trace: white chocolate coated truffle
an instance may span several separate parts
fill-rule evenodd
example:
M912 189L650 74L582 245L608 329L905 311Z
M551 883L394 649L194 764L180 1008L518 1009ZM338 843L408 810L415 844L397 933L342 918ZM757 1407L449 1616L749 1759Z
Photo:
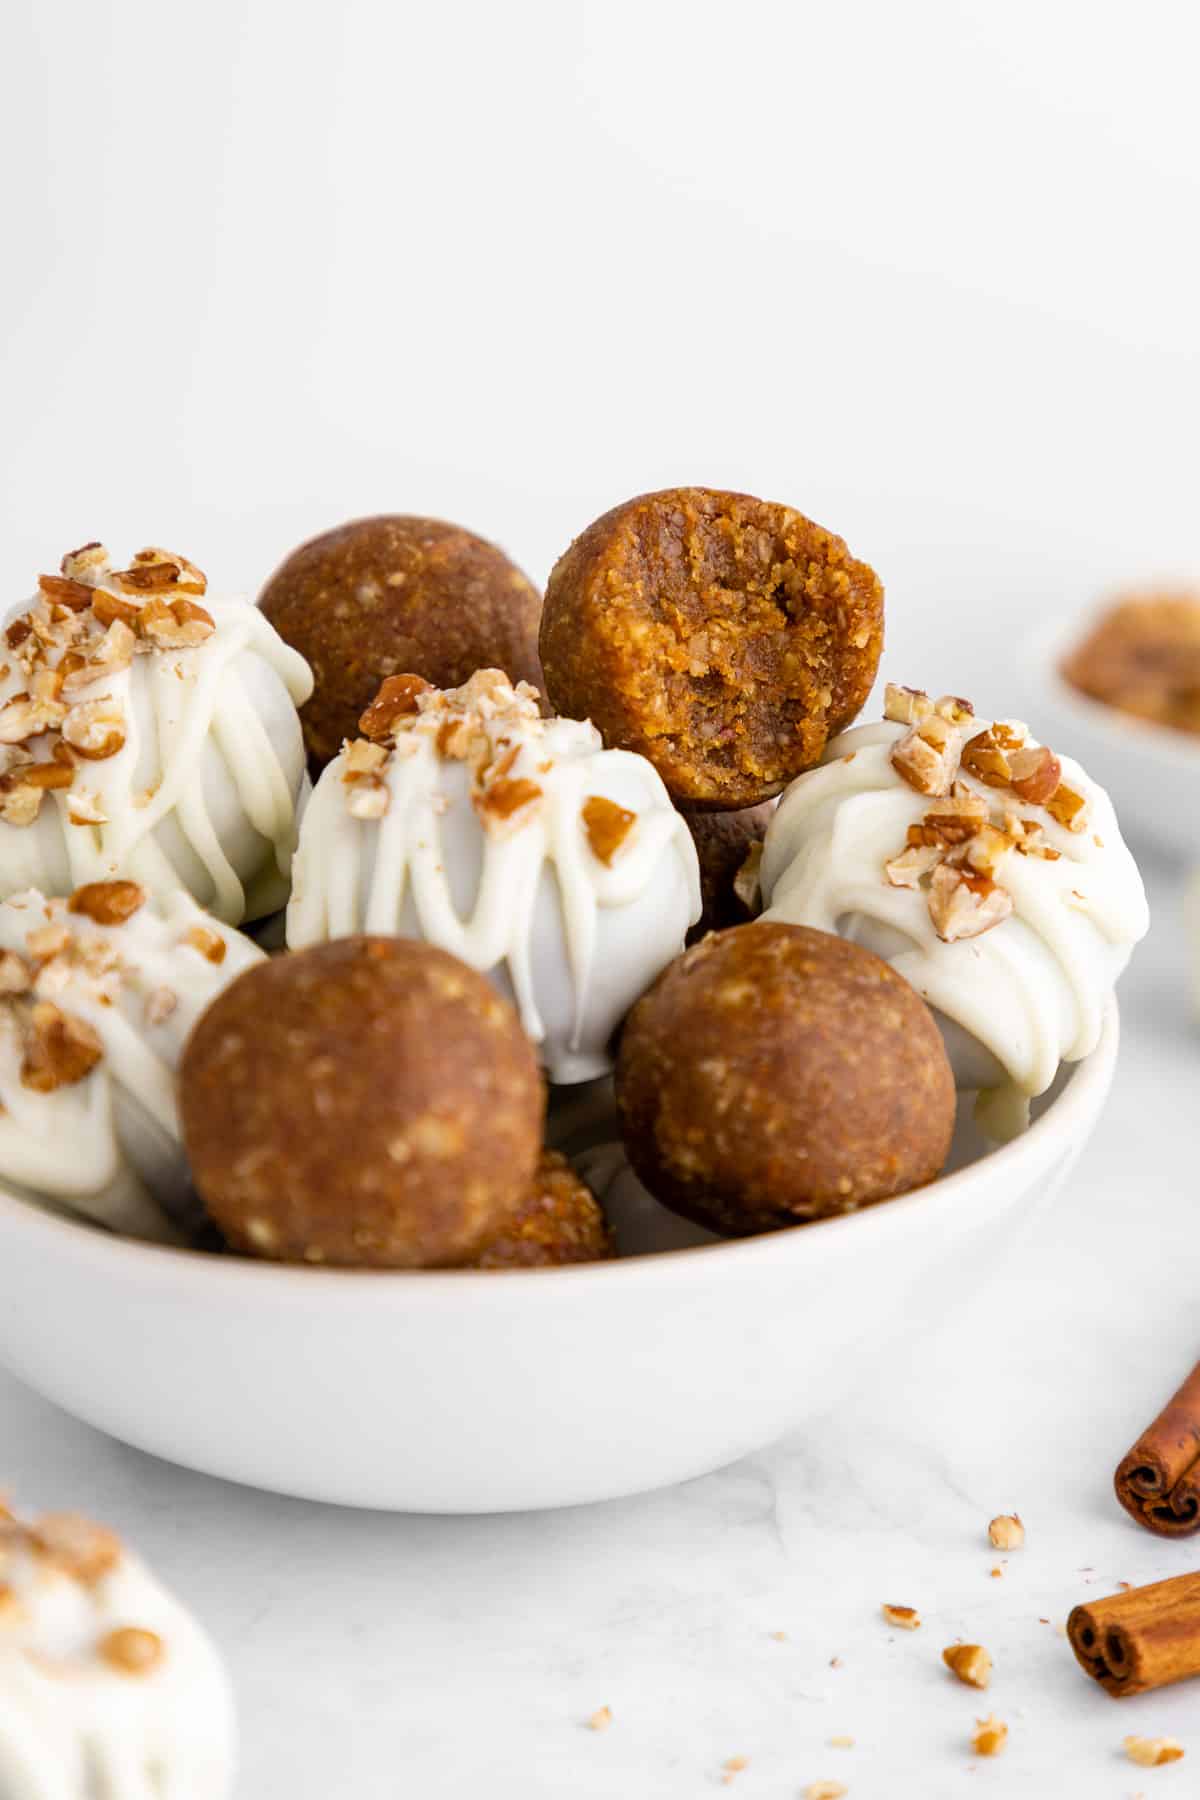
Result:
M193 1618L107 1530L74 1515L49 1515L26 1527L0 1507L0 1800L230 1800L235 1773L236 1729L232 1691L217 1652Z
M1005 1138L1023 1127L1030 1099L1049 1088L1061 1062L1082 1059L1096 1047L1111 990L1149 924L1143 886L1106 794L1073 761L1052 756L1019 723L976 719L957 701L933 703L913 690L889 690L889 720L853 729L830 744L820 767L798 778L785 793L766 837L761 873L766 917L839 933L885 956L939 1014L960 1086L985 1090L980 1113L992 1137Z
M177 1236L170 1219L183 1217L190 1203L190 1178L181 1142L176 1099L176 1072L189 1031L217 993L264 953L247 938L204 913L184 891L150 897L132 883L81 889L73 901L27 892L0 902L0 1184L32 1198L70 1210L132 1235L169 1240ZM84 903L101 917L70 909ZM105 918L132 907L118 923Z
M632 1004L676 954L700 910L698 864L692 840L653 766L638 754L605 749L590 723L539 717L534 691L493 671L480 671L463 688L440 692L406 677L393 678L365 719L376 740L356 740L324 771L304 817L288 916L288 941L292 949L359 932L401 934L435 943L487 975L514 1001L552 1081L572 1084L610 1069L609 1040Z
M63 576L42 577L38 595L8 615L0 678L0 897L32 886L52 895L120 874L161 892L183 886L215 915L233 924L277 910L287 901L299 803L306 789L305 758L297 708L312 692L309 668L249 601L208 599L203 576L182 558L144 550L126 570L115 570L103 546L92 545L63 558Z

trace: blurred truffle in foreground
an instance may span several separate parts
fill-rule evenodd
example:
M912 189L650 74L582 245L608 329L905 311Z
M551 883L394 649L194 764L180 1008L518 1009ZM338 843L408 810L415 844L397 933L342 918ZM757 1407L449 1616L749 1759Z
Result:
M233 983L201 1019L183 1054L180 1094L185 1140L199 1192L224 1237L239 1251L280 1260L383 1267L457 1267L478 1254L529 1192L541 1149L544 1097L534 1051L511 1008L481 975L438 948L407 940L355 936L259 964Z
M622 1036L615 1079L622 1134L634 1170L658 1200L712 1229L739 1236L840 1214L901 1194L936 1178L948 1155L955 1116L955 1085L938 1028L922 999L888 964L854 944L805 927L756 923L707 937L671 965L632 1011Z
M316 686L301 716L311 763L321 769L338 754L344 739L356 736L359 718L386 678L401 673L415 673L436 686L450 688L464 684L478 668L498 667L513 681L542 685L537 639L541 602L538 590L498 547L462 528L440 520L402 515L385 515L351 521L296 548L267 582L259 604L282 638L308 659Z

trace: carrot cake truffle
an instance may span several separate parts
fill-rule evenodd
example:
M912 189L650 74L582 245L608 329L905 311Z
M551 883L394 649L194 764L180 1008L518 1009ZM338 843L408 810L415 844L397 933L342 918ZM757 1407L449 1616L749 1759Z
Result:
M395 933L437 944L489 976L516 1004L554 1082L579 1082L609 1071L611 1036L634 1001L680 948L701 907L693 841L650 762L633 753L606 749L589 723L540 717L534 690L487 669L456 690L440 691L407 674L389 679L361 720L362 732L322 775L305 816L286 926L293 949L360 932Z
M200 1021L185 1050L180 1085L185 1139L198 1189L220 1231L235 1249L278 1260L383 1267L447 1267L472 1261L527 1198L541 1150L544 1096L535 1055L512 1009L480 974L432 945L394 938L354 937L263 962L228 988Z
M889 685L883 723L859 727L829 745L822 767L799 778L785 794L766 837L761 873L766 918L838 931L884 955L935 1010L946 1031L960 1086L981 1091L980 1122L993 1138L1010 1137L1028 1122L1028 1100L1049 1088L1061 1062L1085 1058L1099 1042L1108 997L1149 922L1143 886L1106 794L1074 762L1038 742L1023 723L977 718L966 701Z
M236 1763L236 1724L231 1687L217 1652L199 1625L109 1530L73 1513L47 1514L26 1524L0 1504L0 1793L8 1800L79 1800L101 1794L108 1800L144 1800L151 1795L178 1795L180 1800L231 1800Z
M526 1197L473 1260L471 1266L480 1269L560 1266L609 1259L616 1253L602 1206L562 1154L545 1149Z
M552 572L547 590L540 639L547 691L557 711L594 722L607 742L650 758L677 803L733 809L756 805L820 759L828 737L850 724L870 694L882 646L883 590L873 570L852 557L843 541L788 507L742 495L700 488L678 488L635 498L604 515L575 540Z
M1061 665L1064 678L1085 695L1143 720L1191 733L1200 733L1200 593L1192 592L1130 594L1108 609Z
M938 1175L948 1155L955 1118L954 1081L939 1032L926 1004L884 960L835 936L784 923L758 923L711 935L677 959L633 1010L622 1034L615 1079L622 1136L631 1164L652 1195L679 1213L728 1235L744 1235L850 1212L922 1185Z
M349 522L304 544L290 555L265 586L259 604L285 640L302 653L314 670L315 690L302 715L307 746L315 770L323 768L357 730L359 716L387 677L411 670L438 687L460 686L480 667L499 666L513 682L542 683L536 642L542 600L536 588L499 548L460 527L435 519L387 514Z
M203 912L184 891L154 896L128 880L85 885L67 898L47 899L31 890L0 903L0 1181L25 1195L133 1235L165 1240L179 1236L171 1223L190 1211L190 1178L180 1141L175 1077L186 1036L211 999L241 971L264 958L253 942Z
M285 902L305 763L297 706L312 689L307 667L250 603L209 598L204 576L184 558L156 549L140 550L127 568L115 568L103 545L89 544L63 558L59 575L42 575L36 597L8 618L0 664L0 897L29 887L64 895L80 884L123 876L159 892L182 886L217 916L233 924L277 910Z
M750 921L756 910L759 864L764 837L775 809L775 801L767 801L756 807L730 812L684 811L684 816L698 854L703 908L700 919L689 934L689 943L710 932Z

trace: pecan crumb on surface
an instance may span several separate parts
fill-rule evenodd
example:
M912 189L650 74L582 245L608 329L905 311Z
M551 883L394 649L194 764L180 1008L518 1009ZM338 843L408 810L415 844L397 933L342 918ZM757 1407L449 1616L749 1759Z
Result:
M849 1791L845 1784L837 1780L818 1780L807 1785L803 1791L803 1800L842 1800Z
M1019 1514L1014 1513L1010 1515L998 1515L991 1520L988 1527L988 1537L992 1546L1004 1550L1013 1550L1023 1546L1025 1539L1025 1530Z
M593 1713L587 1721L588 1728L593 1731L605 1731L610 1727L613 1721L613 1715L610 1707L605 1705Z
M127 880L88 883L74 891L69 903L69 912L85 916L100 924L117 925L125 922L145 904L146 892L139 884Z
M851 1734L835 1734L827 1740L830 1747L842 1749L854 1748L856 1740Z
M1005 1747L1008 1735L1008 1725L993 1715L987 1718L977 1720L975 1731L972 1738L972 1748L975 1753L982 1756L994 1756L1000 1754Z
M582 818L588 842L594 856L606 865L610 864L636 822L636 813L621 806L605 796L591 795L585 799L582 810Z
M958 1679L965 1684L980 1689L988 1687L992 1668L992 1660L987 1650L981 1646L969 1644L956 1644L943 1649L943 1662Z
M881 1609L883 1616L888 1623L898 1628L909 1630L914 1630L920 1627L921 1622L918 1612L910 1606L883 1603Z
M1130 1734L1123 1739L1123 1748L1128 1758L1139 1766L1148 1767L1158 1766L1180 1760L1185 1754L1183 1748L1176 1739L1165 1737L1152 1738Z
M226 943L217 932L203 925L193 925L185 935L183 942L217 966L224 961L227 951Z

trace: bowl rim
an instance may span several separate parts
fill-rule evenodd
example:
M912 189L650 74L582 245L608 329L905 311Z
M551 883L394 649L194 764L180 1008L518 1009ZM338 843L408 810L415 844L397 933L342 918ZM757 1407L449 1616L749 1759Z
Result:
M1125 749L1132 745L1170 760L1192 780L1200 769L1200 736L1125 712L1074 687L1061 673L1061 656L1081 639L1086 622L1087 615L1066 621L1058 620L1035 634L1033 642L1035 670L1053 701L1098 732L1108 734Z
M1024 1134L965 1167L906 1194L857 1212L754 1236L683 1247L658 1253L561 1267L494 1270L402 1270L329 1268L283 1264L125 1238L87 1222L56 1214L0 1188L0 1233L18 1232L45 1249L46 1257L90 1264L99 1281L119 1265L122 1278L164 1291L184 1289L215 1301L267 1288L278 1303L393 1304L402 1293L406 1306L437 1301L449 1291L470 1295L473 1308L485 1299L503 1304L512 1294L561 1295L565 1289L644 1281L669 1285L698 1275L703 1282L731 1264L751 1270L767 1258L784 1259L865 1249L868 1231L885 1240L891 1232L934 1222L944 1210L962 1205L975 1184L1000 1182L1019 1192L1055 1154L1078 1140L1080 1125L1102 1105L1116 1062L1120 1032L1116 996L1109 995L1097 1047L1075 1065L1064 1089Z

